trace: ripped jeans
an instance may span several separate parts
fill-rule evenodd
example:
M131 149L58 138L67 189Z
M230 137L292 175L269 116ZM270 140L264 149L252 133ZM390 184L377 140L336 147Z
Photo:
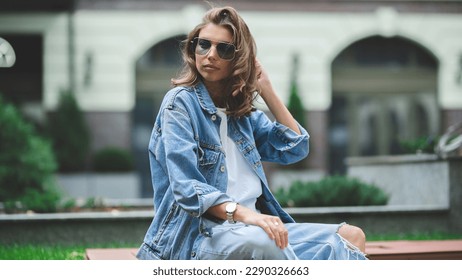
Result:
M240 223L232 224L224 223L226 224L214 226L212 237L204 238L197 251L196 259L201 260L247 259L266 260L338 260L363 260L367 259L365 254L338 234L338 230L343 224L289 223L285 225L289 233L289 246L282 250L276 246L275 241L271 240L265 232L259 226L247 225Z

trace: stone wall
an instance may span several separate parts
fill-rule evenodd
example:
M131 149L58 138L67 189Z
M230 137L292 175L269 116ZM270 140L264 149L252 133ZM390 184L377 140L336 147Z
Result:
M355 177L363 181L376 185L390 195L389 205L431 205L449 207L450 178L450 171L452 167L453 161L439 160L436 155L424 154L419 155L387 156L347 158L348 172L348 176Z

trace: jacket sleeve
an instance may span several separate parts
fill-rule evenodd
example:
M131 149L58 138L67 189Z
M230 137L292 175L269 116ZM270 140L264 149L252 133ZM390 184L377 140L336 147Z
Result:
M294 163L303 159L309 154L309 134L304 128L297 123L302 134L299 135L291 129L275 121L271 121L262 111L255 111L251 117L255 140L257 147L263 161L276 162L282 164L289 164Z

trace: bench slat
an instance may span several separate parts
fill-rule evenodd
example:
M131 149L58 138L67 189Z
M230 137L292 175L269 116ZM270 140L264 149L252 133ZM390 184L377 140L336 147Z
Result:
M366 251L371 259L396 260L410 259L417 260L441 260L462 259L462 240L440 240L436 241L387 241L367 242L366 247Z
M102 249L98 248L88 248L90 249L86 249L86 259L89 260L136 260L136 254L138 249L136 248L106 248Z
M366 242L366 251L371 260L462 260L462 240L440 240L436 241L382 241ZM86 260L136 260L136 256L137 248L107 248L103 249L99 248L90 248L86 250Z

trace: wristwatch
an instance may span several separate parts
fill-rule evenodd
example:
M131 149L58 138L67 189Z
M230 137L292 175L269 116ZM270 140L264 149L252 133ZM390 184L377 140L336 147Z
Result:
M232 224L236 223L236 221L234 219L234 212L236 211L237 207L237 203L233 202L229 203L228 203L225 208L226 211L227 221Z

